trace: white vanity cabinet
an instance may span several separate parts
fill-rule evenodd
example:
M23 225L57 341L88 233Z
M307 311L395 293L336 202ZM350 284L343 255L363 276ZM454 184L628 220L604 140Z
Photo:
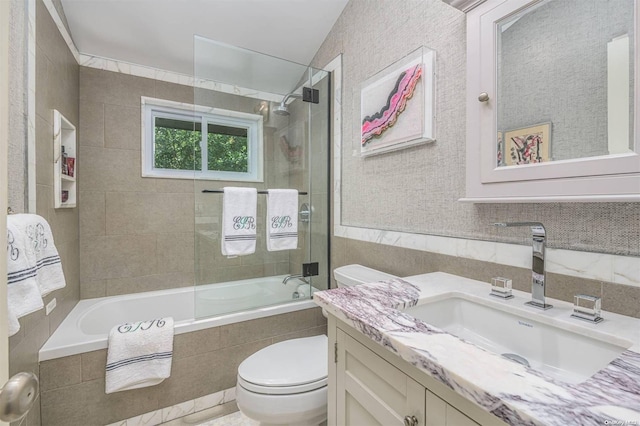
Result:
M638 0L621 0L615 4L608 2L550 2L542 0L488 0L467 14L467 78L466 195L461 201L495 203L640 201L640 145L638 141L640 65L638 54L640 37L636 22L640 22ZM612 9L591 10L591 6Z
M337 402L337 425L398 425L425 426L425 388L339 329L337 335L337 372L336 383L338 395Z
M373 426L377 425L388 426L456 426L505 425L502 421L488 413L400 358L371 341L364 335L330 315L328 332L329 338L329 361L328 426Z

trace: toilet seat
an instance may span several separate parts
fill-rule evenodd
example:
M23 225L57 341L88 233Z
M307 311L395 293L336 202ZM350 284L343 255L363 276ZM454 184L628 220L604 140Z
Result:
M244 360L238 368L238 384L249 391L261 394L280 395L288 395L309 392L326 386L328 373L328 338L324 335L295 339L277 343L262 349Z
M238 375L237 379L237 383L245 389L249 391L261 394L274 395L290 395L312 391L327 386L327 377L318 381L296 386L265 386L248 382Z

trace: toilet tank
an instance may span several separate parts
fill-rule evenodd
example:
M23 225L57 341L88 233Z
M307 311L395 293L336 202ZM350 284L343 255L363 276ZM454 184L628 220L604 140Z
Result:
M353 264L351 265L347 265L334 269L334 278L336 279L338 287L344 287L386 280L399 277L389 274L367 267L357 264Z

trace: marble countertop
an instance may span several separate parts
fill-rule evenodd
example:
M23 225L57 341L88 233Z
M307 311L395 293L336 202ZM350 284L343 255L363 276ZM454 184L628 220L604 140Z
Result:
M570 318L572 304L552 299L553 309L542 311L524 305L531 294L514 290L514 299L502 300L488 296L491 286L486 283L439 272L381 282L318 292L313 295L316 304L408 362L510 425L640 425L640 320L603 311L604 322L596 325ZM524 317L610 342L632 341L631 346L604 368L582 383L572 384L555 379L536 370L511 361L452 335L407 314L402 309L444 298L450 295L463 295L492 304L499 303L508 311Z

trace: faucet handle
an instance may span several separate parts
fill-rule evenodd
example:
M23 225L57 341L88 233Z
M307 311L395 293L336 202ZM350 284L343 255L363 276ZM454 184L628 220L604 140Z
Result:
M598 323L602 321L601 312L601 297L582 294L578 294L574 296L574 303L573 312L570 317L572 317L588 321L594 323Z
M507 278L499 277L493 277L492 280L492 286L491 290L490 295L493 296L505 299L510 299L514 297L512 294L512 280Z

